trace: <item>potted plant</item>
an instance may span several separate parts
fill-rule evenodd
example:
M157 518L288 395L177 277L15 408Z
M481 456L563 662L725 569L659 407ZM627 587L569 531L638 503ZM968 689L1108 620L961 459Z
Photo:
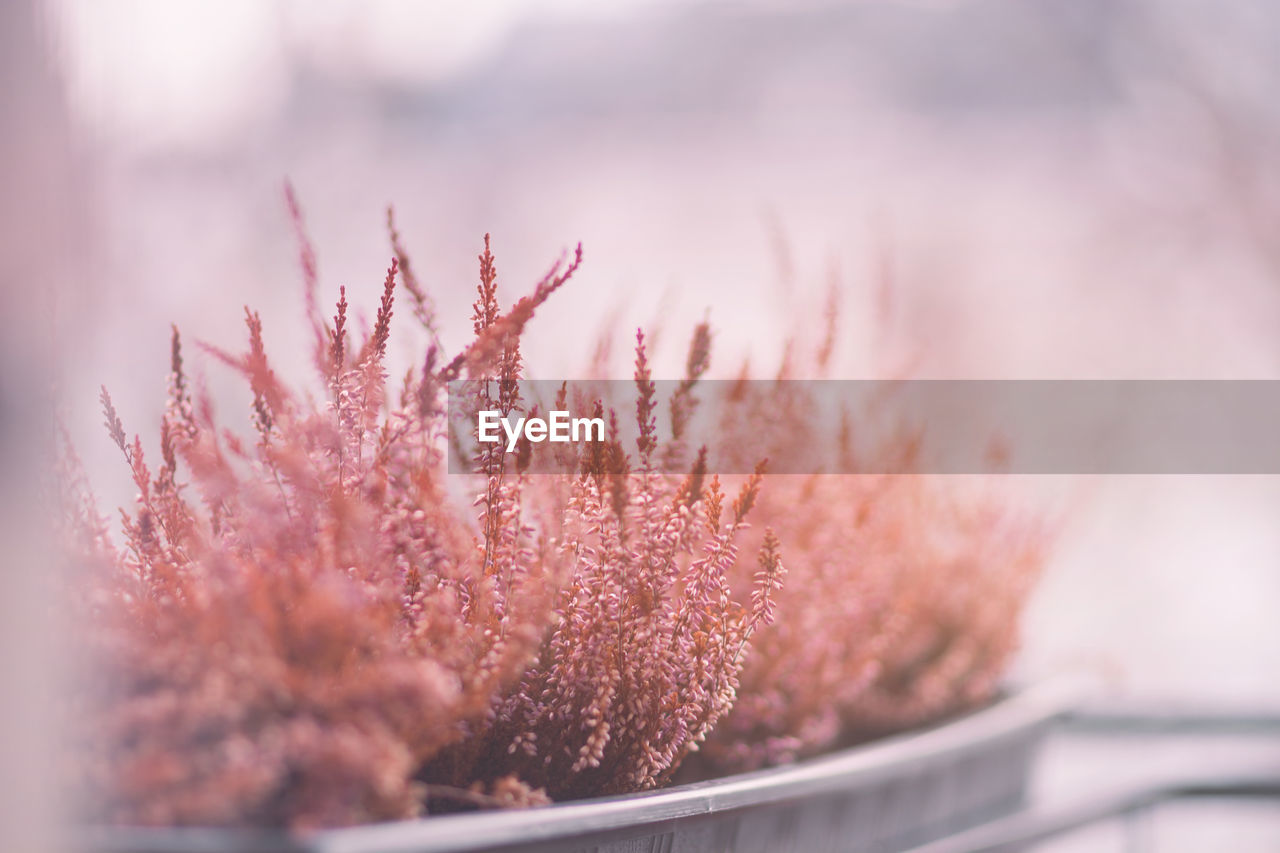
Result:
M777 849L785 837L807 850L855 837L890 847L919 842L1017 806L1035 743L1062 700L1035 693L991 703L1014 643L1017 610L1043 556L1044 536L988 500L960 502L929 478L768 478L762 471L723 480L708 470L706 453L688 454L682 432L710 357L710 328L697 327L664 435L643 334L635 341L633 442L622 441L618 413L594 401L611 434L570 450L562 475L532 475L530 442L483 445L471 455L470 510L449 478L448 385L465 378L471 407L508 416L534 413L521 393L520 335L538 307L569 281L581 263L581 249L505 310L499 305L496 264L486 236L469 346L446 359L431 304L392 225L393 255L371 330L350 334L346 291L340 289L331 320L321 316L314 255L290 194L299 233L318 393L286 384L270 366L261 318L246 310L248 352L207 351L247 380L253 437L223 428L207 395L192 388L176 328L158 462L150 463L103 389L107 431L124 456L139 494L116 547L67 443L61 480L66 541L78 556L66 586L85 672L68 710L68 780L91 828L77 836L92 850L259 850L641 849ZM385 364L393 317L406 304L428 341L420 365L392 384ZM805 438L794 432L739 445L762 456ZM950 718L934 727L813 758L827 750Z

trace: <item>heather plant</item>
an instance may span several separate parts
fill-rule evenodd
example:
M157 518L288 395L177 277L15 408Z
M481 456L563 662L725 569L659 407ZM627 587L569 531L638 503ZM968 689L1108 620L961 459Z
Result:
M77 634L85 676L71 706L65 775L88 820L124 824L319 827L392 819L469 804L511 805L648 788L665 782L731 707L752 634L768 622L783 572L776 538L763 536L746 605L734 598L730 580L740 574L739 543L763 482L759 471L729 499L699 454L684 478L661 474L654 455L684 453L677 436L660 444L643 337L636 348L638 443L632 456L614 434L583 451L576 475L529 477L524 454L485 448L474 459L474 516L454 501L447 481L445 387L456 378L476 379L474 406L522 413L520 334L536 309L576 272L582 256L554 267L526 297L501 310L495 262L486 235L470 345L446 361L430 303L389 220L393 252L372 329L358 338L349 331L347 293L341 288L331 320L320 316L316 258L291 194L290 209L298 231L313 358L323 392L313 394L281 381L267 357L262 320L247 308L248 350L240 355L205 346L210 356L242 375L251 390L251 438L220 424L208 395L192 389L178 332L173 330L168 402L161 424L159 464L146 460L141 439L130 439L106 389L101 398L109 436L123 454L138 492L134 507L121 511L122 548L97 510L68 440L61 473L65 535L78 568L67 593L83 629ZM398 285L429 342L422 363L390 390L385 362Z
M124 455L138 492L134 509L120 511L124 548L115 548L69 452L64 459L66 541L77 550L79 568L70 592L80 620L85 677L71 713L67 774L88 818L111 823L324 826L412 816L422 810L424 789L414 776L420 767L484 716L537 652L558 584L560 555L530 524L538 513L492 471L480 498L481 532L447 498L443 444L443 383L463 373L480 374L506 357L534 310L574 273L582 256L554 269L506 314L487 298L495 273L486 237L481 290L486 313L471 344L442 367L428 297L405 265L398 237L373 328L356 341L347 328L348 303L343 289L331 322L320 319L315 258L290 195L301 239L306 301L323 396L294 391L276 376L266 355L261 319L248 310L249 352L237 355L206 348L245 378L252 392L253 442L219 425L208 396L192 392L177 331L173 333L169 400L161 425L160 463L153 470L138 439L130 440L105 388L102 399L109 435ZM398 277L433 341L421 367L405 376L397 400L388 389L384 363ZM509 800L512 781L493 780Z
M560 592L552 628L535 663L477 733L447 751L424 770L424 778L456 785L512 774L560 799L642 790L666 783L688 753L697 748L734 701L750 637L771 620L773 602L783 576L776 537L766 531L751 580L749 607L735 601L729 582L739 568L738 541L762 486L762 469L747 479L729 505L717 477L706 480L705 453L699 455L688 475L678 482L659 471L655 391L647 362L643 335L637 337L635 377L638 437L635 469L616 438L582 455L580 477L542 480L543 488L568 488L559 548L571 560L570 583ZM678 412L692 384L681 386L671 404ZM678 453L673 438L660 452Z
M757 511L786 542L790 580L777 599L778 619L759 633L743 674L738 701L707 744L705 763L718 771L746 769L789 761L847 743L923 724L990 701L1017 647L1019 614L1045 556L1044 526L1013 511L996 494L985 490L956 494L954 485L920 474L901 475L828 475L773 477Z
M108 434L126 460L138 497L120 516L120 547L97 510L69 440L59 465L63 539L77 558L67 597L80 625L77 652L85 674L69 708L64 773L87 818L106 823L320 827L384 820L475 806L519 805L660 787L680 771L736 770L787 761L842 743L933 720L990 699L1016 645L1018 612L1044 555L1044 532L990 492L962 493L924 474L815 476L712 476L706 446L693 450L686 435L710 359L710 327L696 326L682 379L667 402L668 429L661 431L645 336L636 334L634 447L623 445L617 412L604 401L574 400L611 424L606 439L555 450L568 473L531 475L529 445L451 444L444 396L451 381L466 378L463 408L534 417L538 407L521 398L521 334L537 309L577 271L582 254L554 266L528 295L502 310L495 259L485 237L469 345L445 357L433 307L389 218L393 257L371 329L353 336L344 288L329 319L319 309L317 261L291 193L319 392L282 382L268 360L261 318L246 309L248 350L237 355L206 345L208 355L243 376L252 395L248 436L222 425L207 394L193 388L175 328L158 461L147 460L104 389L101 398ZM736 465L821 449L843 469L859 467L850 427L835 438L815 433L814 404L800 384L741 384L724 411L718 456ZM427 339L425 356L391 388L385 362L398 291ZM871 451L880 467L910 468L915 446L911 430L895 428ZM828 371L837 330L831 306L810 370ZM448 453L467 453L472 473L448 478ZM776 378L801 372L793 343Z
M847 731L859 740L915 726L988 702L995 694L1018 647L1020 612L1046 558L1049 534L1046 522L1010 508L1007 496L987 487L968 492L947 487L934 478L905 477L896 486L920 491L918 508L931 523L921 530L917 516L913 517L918 539L907 544L904 568L898 578L900 621L882 653L878 673L858 700L842 709Z
M883 668L883 657L903 622L900 573L916 527L905 516L889 517L902 503L884 501L893 483L853 477L774 475L759 509L785 537L791 578L777 598L778 620L759 633L745 671L736 704L708 743L698 772L750 769L792 761L836 744L844 732L844 713L856 706Z
M987 483L976 486L918 472L914 462L918 437L908 424L893 423L880 439L856 445L851 427L879 421L881 411L852 413L837 436L816 434L804 383L743 383L721 415L722 450L729 459L764 453L786 465L790 455L822 448L832 471L903 471L898 474L772 475L754 516L785 543L790 578L776 600L778 619L757 634L733 710L712 735L697 765L687 775L748 769L790 761L837 745L915 726L980 705L993 697L1017 647L1019 615L1046 556L1048 536L1043 522L1012 510L1007 499ZM827 308L825 329L809 362L802 359L796 342L789 345L777 378L788 379L803 371L819 378L828 374L838 326L834 307ZM750 579L740 573L735 586L743 589Z

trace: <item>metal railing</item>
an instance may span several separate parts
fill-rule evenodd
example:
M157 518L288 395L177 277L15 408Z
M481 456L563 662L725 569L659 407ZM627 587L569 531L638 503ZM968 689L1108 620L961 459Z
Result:
M1280 771L1274 774L1205 776L1138 785L1087 798L1065 807L1027 810L913 849L908 853L1002 853L1024 849L1028 845L1058 837L1107 820L1129 818L1141 815L1166 802L1190 798L1280 798Z
M1141 848L1136 823L1160 806L1179 801L1209 799L1280 799L1280 765L1271 770L1229 768L1176 775L1122 785L1063 804L1036 806L914 848L905 853L1008 853L1114 820L1129 822L1129 849ZM1280 712L1265 711L1169 710L1110 708L1098 708L1073 714L1058 724L1064 731L1077 734L1128 737L1155 736L1249 736L1280 737Z

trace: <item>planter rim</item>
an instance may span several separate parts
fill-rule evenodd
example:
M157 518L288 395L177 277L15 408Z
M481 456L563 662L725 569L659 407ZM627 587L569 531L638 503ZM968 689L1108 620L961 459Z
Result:
M298 834L276 831L197 828L92 827L72 830L71 849L92 853L159 853L180 850L190 853L224 853L229 847L274 853L457 853L548 841L803 798L815 794L869 786L927 768L944 756L960 757L983 748L1026 737L1027 732L1046 728L1076 707L1092 692L1092 684L1078 678L1059 678L1019 690L985 708L927 728L912 730L793 764L635 794L573 801L528 809L447 815Z

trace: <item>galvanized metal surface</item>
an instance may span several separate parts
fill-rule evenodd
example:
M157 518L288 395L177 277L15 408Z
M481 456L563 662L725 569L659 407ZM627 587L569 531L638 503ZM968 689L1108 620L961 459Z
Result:
M1082 692L1078 682L1063 681L1032 688L962 718L926 730L897 736L799 764L633 796L575 802L524 811L476 813L321 832L307 836L194 829L88 829L76 834L75 848L86 853L417 853L593 851L597 853L755 853L904 850L1013 813L1023 806L1035 753L1051 725L1074 705Z

